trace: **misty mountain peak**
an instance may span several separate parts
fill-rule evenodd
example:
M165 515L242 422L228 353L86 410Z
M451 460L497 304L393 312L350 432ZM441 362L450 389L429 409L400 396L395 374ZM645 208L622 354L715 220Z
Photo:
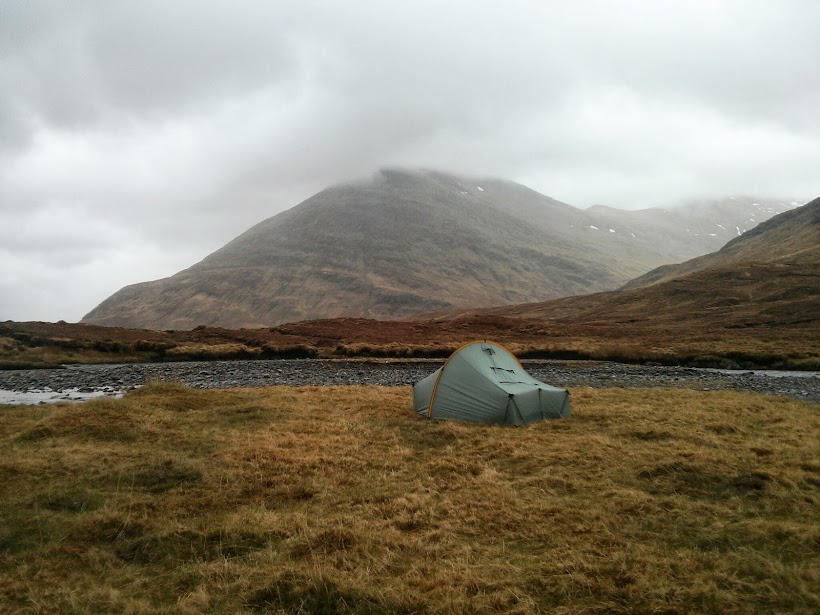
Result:
M682 210L644 210L632 212L600 206L583 211L510 181L462 176L432 169L382 168L368 178L329 187L291 209L264 220L191 267L165 279L126 287L92 310L83 320L90 323L136 327L185 329L205 324L233 327L267 326L295 320L343 316L392 318L445 309L522 303L613 289L659 265L676 262L717 249L730 238L739 222L718 206L700 208L700 214ZM720 236L710 216L719 214L724 231Z

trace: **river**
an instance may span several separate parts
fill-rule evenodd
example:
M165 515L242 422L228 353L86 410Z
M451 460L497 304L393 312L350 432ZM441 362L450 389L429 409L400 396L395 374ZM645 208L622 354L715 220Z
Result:
M362 384L392 386L410 385L437 369L443 362L439 360L377 361L304 359L300 360L263 360L66 366L61 369L0 371L0 404L34 404L119 396L150 381L172 381L199 388L259 387L277 385L341 385ZM551 385L562 387L670 387L695 389L748 391L770 395L781 395L805 401L820 402L820 371L791 372L768 370L727 370L629 365L608 362L531 360L523 362L526 369L535 377Z

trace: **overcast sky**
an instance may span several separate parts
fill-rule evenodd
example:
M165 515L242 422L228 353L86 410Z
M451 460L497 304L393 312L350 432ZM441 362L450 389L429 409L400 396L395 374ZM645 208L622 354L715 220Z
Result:
M391 165L432 168L513 179L581 208L597 203L626 208L668 205L691 198L740 194L808 199L820 195L820 0L584 1L269 1L0 0L0 320L76 320L125 284L165 277L194 263L252 225L294 205L326 186Z

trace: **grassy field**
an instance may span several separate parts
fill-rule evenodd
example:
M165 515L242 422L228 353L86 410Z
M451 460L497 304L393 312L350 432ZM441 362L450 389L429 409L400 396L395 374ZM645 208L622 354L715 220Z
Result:
M573 389L573 419L515 428L427 421L412 414L409 388L346 387L197 391L172 384L152 384L121 399L36 407L0 406L0 612L272 613L636 613L817 612L820 608L820 433L817 406L781 398L683 390Z

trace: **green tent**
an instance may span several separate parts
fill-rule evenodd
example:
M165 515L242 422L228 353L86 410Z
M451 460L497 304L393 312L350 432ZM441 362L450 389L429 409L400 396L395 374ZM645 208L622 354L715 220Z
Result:
M528 374L514 355L496 342L478 341L464 345L452 354L442 367L414 385L414 408L417 412L430 418L521 425L544 419L565 418L570 417L569 392L540 382Z

